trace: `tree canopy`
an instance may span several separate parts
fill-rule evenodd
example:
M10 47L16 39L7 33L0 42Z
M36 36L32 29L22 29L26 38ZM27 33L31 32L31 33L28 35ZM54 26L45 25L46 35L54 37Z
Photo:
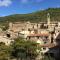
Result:
M30 59L35 58L36 58L39 53L37 52L38 46L37 48L37 43L35 42L30 41L26 41L23 39L17 38L19 39L16 39L12 46L13 46L14 51L12 53L13 56L17 58L22 58L26 59L28 56Z

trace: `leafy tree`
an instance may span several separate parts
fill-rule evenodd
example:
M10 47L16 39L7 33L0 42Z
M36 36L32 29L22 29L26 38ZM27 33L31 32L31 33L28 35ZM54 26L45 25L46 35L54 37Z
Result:
M0 60L8 60L10 57L10 47L5 45L5 44L1 42L0 45Z
M52 58L50 54L46 55L45 54L43 60L55 60L55 58L53 56Z
M1 28L3 29L1 30L6 31L8 28L8 26L6 26Z
M31 59L32 60L32 58L35 59L39 53L37 52L38 46L37 48L37 43L35 42L30 41L26 41L23 39L19 38L17 39L16 39L12 46L13 46L13 50L14 49L12 53L13 56L17 58L17 60L20 59L22 60L23 59L29 60L27 58Z

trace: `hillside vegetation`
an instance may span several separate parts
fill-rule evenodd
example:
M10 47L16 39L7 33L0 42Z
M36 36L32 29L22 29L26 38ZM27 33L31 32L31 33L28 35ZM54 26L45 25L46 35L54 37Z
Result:
M51 19L53 21L60 21L60 8L50 8L48 9L39 11L27 14L16 14L3 17L0 17L0 22L14 22L18 21L19 23L19 21L23 22L27 21L34 22L47 21L47 13L50 13Z

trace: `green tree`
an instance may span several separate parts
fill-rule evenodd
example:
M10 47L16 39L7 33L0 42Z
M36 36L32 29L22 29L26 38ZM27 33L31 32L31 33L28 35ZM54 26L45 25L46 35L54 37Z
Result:
M39 53L37 52L38 46L37 48L37 43L36 42L28 41L23 40L25 39L18 38L18 40L17 38L13 44L12 43L13 49L12 55L18 59L16 60L22 59L20 60L24 59L29 60L26 58L29 58L31 60L36 58Z
M1 28L3 29L1 30L6 31L8 29L8 25Z
M50 54L46 55L45 54L43 60L55 60L55 58L53 56L52 58Z
M10 56L10 47L5 45L5 44L1 42L0 45L0 60L9 60Z

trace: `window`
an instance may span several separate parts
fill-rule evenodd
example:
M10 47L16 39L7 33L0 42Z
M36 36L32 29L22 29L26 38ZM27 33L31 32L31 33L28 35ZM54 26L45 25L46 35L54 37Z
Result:
M30 41L30 36L29 39Z
M10 38L10 34L7 34L7 37Z
M48 39L48 36L44 37L47 39Z
M46 48L43 48L43 50L46 50Z
M39 39L39 36L37 36L37 39Z
M46 42L45 40L44 44L48 43Z

